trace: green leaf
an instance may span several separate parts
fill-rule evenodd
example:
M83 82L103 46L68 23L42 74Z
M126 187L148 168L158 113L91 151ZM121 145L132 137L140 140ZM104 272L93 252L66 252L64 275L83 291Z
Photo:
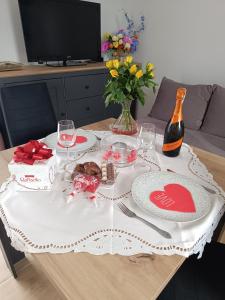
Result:
M109 105L111 101L111 96L113 95L109 94L106 98L105 102L105 106L108 107L108 105Z
M142 89L138 88L137 91L137 95L138 99L143 106L145 103L145 95Z
M130 94L131 90L132 90L130 85L128 81L126 84L126 89Z

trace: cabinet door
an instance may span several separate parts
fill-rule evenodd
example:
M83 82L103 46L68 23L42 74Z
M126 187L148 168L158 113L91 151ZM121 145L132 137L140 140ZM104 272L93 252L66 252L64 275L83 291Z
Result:
M0 131L3 137L3 138L5 145L6 148L9 148L9 142L8 138L5 124L2 111L1 109L1 105L0 108ZM4 85L0 85L0 90L3 86ZM0 93L0 99L1 97L1 91ZM1 98L0 100L1 102Z
M38 80L26 81L14 82L7 84L3 85L6 86L26 85L29 84L41 83L43 82L47 84L49 95L51 99L56 118L58 120L65 118L66 118L66 109L64 97L63 81L60 79L51 79L47 80Z
M66 98L67 100L71 100L83 98L87 98L89 97L102 95L104 93L104 89L106 82L107 78L107 74L102 73L104 74L99 73L101 74L84 75L80 76L76 76L65 78L65 90Z
M112 117L118 117L121 110L121 109L120 105L117 105L113 104L106 108L105 105L104 98L101 96L96 96L94 97L85 98L77 100L66 101L67 109L67 115L68 119L71 119L75 121L76 126L80 126L87 125L89 121L89 123L97 122L98 121Z

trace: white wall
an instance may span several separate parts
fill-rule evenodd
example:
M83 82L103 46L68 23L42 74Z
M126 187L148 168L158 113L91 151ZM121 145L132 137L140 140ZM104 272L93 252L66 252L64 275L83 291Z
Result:
M26 56L25 49L22 32L20 19L19 17L18 0L0 0L0 60L14 60L24 62L26 61Z
M143 43L139 52L139 57L144 61L150 60L155 64L156 68L157 81L160 83L162 77L165 76L178 81L194 84L201 83L218 83L225 87L225 39L224 35L225 23L225 0L219 0L146 0L144 6L145 16L147 17L146 26ZM139 109L139 116L146 115L146 110L149 111L153 101L153 96L145 107Z
M26 54L21 24L18 6L18 0L0 0L0 60L14 60L22 62L27 62ZM101 0L99 1L89 0L93 2L97 2L102 4L102 32L118 30L122 26L125 24L125 20L123 16L122 9L126 10L131 14L135 13L140 11L140 1L139 3L135 0Z
M224 36L225 20L225 0L128 0L103 0L97 1L91 0L94 2L100 2L102 5L102 32L116 30L124 25L124 19L122 13L123 7L131 15L137 18L143 12L146 18L146 29L141 38L141 43L137 56L137 60L144 63L150 61L154 63L156 67L157 82L160 83L162 77L166 76L175 80L182 81L188 83L217 83L225 86L225 40ZM21 26L18 8L17 0L0 0L0 60L15 60L26 62L26 56ZM155 97L148 90L145 108L139 107L138 112L138 116L145 116L150 110Z

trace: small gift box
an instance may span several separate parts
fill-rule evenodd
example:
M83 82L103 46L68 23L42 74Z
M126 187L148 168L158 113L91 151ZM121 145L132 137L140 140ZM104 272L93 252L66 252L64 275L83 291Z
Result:
M17 191L26 191L39 190L47 191L51 189L55 177L56 167L56 159L52 152L52 149L48 149L45 144L37 141L31 141L26 144L22 146L17 148L14 154L13 160L9 163L8 167L9 171L14 178L17 183Z
M86 192L95 193L100 183L100 179L98 177L84 174L79 174L74 177L73 182L75 191L79 191L78 192L82 191Z

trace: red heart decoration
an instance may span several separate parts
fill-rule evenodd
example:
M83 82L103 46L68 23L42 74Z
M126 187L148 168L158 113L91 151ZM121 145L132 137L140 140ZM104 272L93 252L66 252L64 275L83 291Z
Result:
M77 136L76 139L76 143L81 144L87 142L87 138L84 136Z
M150 195L150 201L152 202L158 207L162 209L174 211L187 213L191 213L196 212L196 210L194 202L191 194L186 188L181 185L177 184L169 184L165 186L164 187L164 191L153 191Z

